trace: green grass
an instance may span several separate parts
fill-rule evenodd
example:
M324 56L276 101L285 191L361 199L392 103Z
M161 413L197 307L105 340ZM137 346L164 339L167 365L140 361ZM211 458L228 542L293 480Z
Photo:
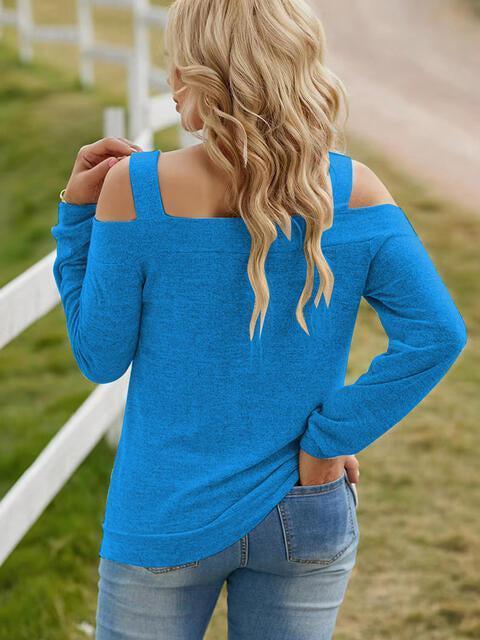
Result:
M480 637L480 585L478 571L480 515L473 505L480 503L480 488L475 480L479 449L478 428L479 406L478 393L479 373L478 326L479 322L478 247L480 225L474 213L463 211L452 202L444 201L420 184L394 170L368 149L357 144L350 149L351 154L369 164L382 178L413 223L466 321L469 333L469 342L461 357L440 383L409 416L358 456L362 471L359 491L363 499L358 513L362 535L358 558L344 607L339 616L337 640L383 639L454 640ZM363 302L353 341L348 377L351 382L363 371L369 358L387 344L377 320L369 306Z
M480 15L480 0L468 0L469 3L477 15Z
M10 49L0 45L0 193L0 286L5 284L56 247L50 229L56 222L58 193L68 178L77 148L102 136L102 108L119 100L115 93L81 91L72 76L40 64L22 65ZM76 628L77 622L94 620L96 588L96 567L101 521L113 456L103 439L0 569L0 640L85 638ZM69 347L62 310L59 305L0 352L0 496L4 494L38 455L72 413L80 406L95 386L79 374ZM177 146L177 137L172 128L155 141L164 149Z
M480 490L475 474L480 447L478 435L478 358L479 288L476 265L480 234L478 218L441 198L387 164L372 150L357 142L349 151L377 171L411 219L467 322L470 341L463 355L440 384L407 418L359 455L361 470L359 521L362 533L357 562L338 621L336 640L459 640L480 637L480 588L478 570L480 517L478 509ZM77 148L101 136L101 109L122 99L117 83L101 84L93 91L82 91L74 79L72 62L65 54L65 72L54 65L20 65L9 47L0 46L0 193L0 284L6 283L55 247L49 228L55 224L57 195L68 177ZM0 569L0 640L78 640L86 637L76 626L83 621L94 623L97 589L97 568L102 516L114 454L102 440ZM59 306L0 352L0 482L3 495L95 387L78 372L68 344L63 315ZM379 323L370 308L363 302L353 341L347 381L353 381L386 343ZM224 589L207 634L208 640L225 639L226 602ZM173 129L155 140L162 149L173 148L177 142Z

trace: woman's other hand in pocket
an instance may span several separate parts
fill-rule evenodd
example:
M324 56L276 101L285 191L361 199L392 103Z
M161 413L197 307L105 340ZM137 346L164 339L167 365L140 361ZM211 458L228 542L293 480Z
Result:
M341 456L333 458L319 458L312 456L302 449L299 450L299 473L301 485L316 485L330 482L338 478L346 471L349 479L352 483L358 483L360 474L359 463L355 455Z

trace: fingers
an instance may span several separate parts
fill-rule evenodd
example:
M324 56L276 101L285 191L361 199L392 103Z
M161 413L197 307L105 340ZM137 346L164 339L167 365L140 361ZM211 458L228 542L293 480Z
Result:
M130 145L133 148L137 149L138 151L142 151L142 148L138 145L137 145L128 139L126 138L119 138L119 139L124 141Z
M95 150L99 149L103 149L108 152L112 152L116 150L123 151L135 150L142 151L141 147L133 142L126 138L120 137L107 137L99 140L95 142L90 145Z
M78 160L86 165L86 168L90 168L98 164L107 157L121 157L131 155L132 152L142 151L142 148L126 138L118 137L106 137L87 145L82 146L78 153Z
M104 180L108 172L113 165L117 163L117 159L111 157L105 159L90 170L89 175L90 180L94 183L103 183Z
M355 456L347 456L345 463L345 469L347 473L349 480L353 483L358 483L360 474L359 463Z

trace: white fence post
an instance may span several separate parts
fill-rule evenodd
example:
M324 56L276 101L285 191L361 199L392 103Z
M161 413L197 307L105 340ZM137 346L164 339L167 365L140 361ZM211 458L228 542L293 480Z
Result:
M150 92L149 80L150 72L150 30L146 19L149 6L149 0L133 0L133 35L134 49L129 71L129 137L134 140L146 127L146 115L145 111L147 106Z
M20 58L23 62L31 62L33 55L32 38L33 20L31 2L31 0L17 0L17 25L19 42Z
M90 0L77 0L76 10L77 14L78 41L79 51L79 63L80 67L79 72L81 84L84 86L92 86L94 82L94 63L90 54L93 45L94 33Z
M125 137L125 109L122 107L109 107L104 110L103 117L103 131L105 137Z

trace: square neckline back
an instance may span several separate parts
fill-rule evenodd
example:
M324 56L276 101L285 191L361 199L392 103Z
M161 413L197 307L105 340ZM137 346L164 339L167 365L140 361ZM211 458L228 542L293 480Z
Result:
M130 157L130 181L137 219L142 218L161 218L172 221L179 221L211 223L244 224L242 216L220 216L194 217L171 214L166 211L163 199L159 175L159 158L161 154L160 148L149 151L134 152ZM352 186L352 174L351 159L347 156L329 150L330 166L330 173L334 212L348 207ZM291 218L298 221L305 218L299 214L291 214Z
M177 216L166 213L162 196L158 169L159 149L136 152L130 156L129 174L136 215L134 219L102 221L93 216L93 223L98 233L121 233L121 229L138 230L145 223L150 226L149 234L159 231L164 237L164 242L176 251L213 251L250 253L251 247L251 236L242 217L197 217ZM402 209L395 204L386 203L356 208L349 208L352 187L353 165L351 157L329 150L334 209L333 224L322 232L322 249L355 241L365 241L374 235L399 227L404 228L405 221L409 223ZM279 233L269 249L274 252L295 251L303 248L307 222L304 216L295 214L291 216L291 227L289 236L278 226Z

